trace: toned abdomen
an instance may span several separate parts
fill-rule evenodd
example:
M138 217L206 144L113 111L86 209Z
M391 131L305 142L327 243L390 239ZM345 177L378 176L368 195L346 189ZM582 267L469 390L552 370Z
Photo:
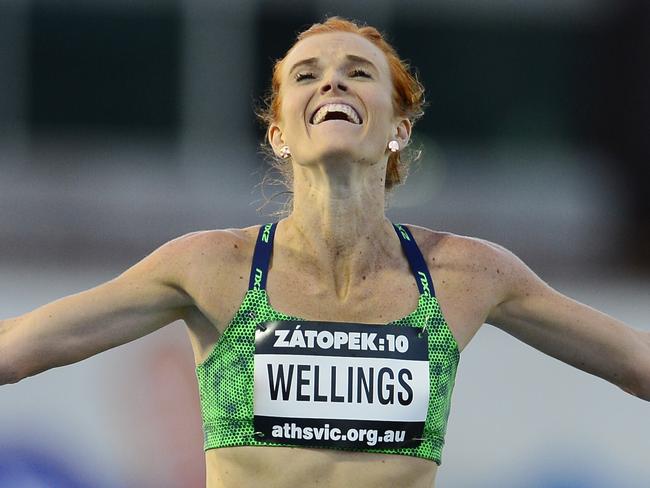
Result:
M350 452L331 449L314 449L310 448L241 446L208 450L206 454L207 488L338 488L344 486L359 488L392 488L399 486L414 488L433 488L438 465L430 460L409 456L359 452Z

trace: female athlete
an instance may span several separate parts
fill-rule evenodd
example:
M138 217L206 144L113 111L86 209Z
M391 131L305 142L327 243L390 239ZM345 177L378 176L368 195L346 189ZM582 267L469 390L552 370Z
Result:
M441 458L458 357L484 322L492 324L547 354L608 381L630 393L650 402L650 336L554 291L509 251L490 242L392 222L385 216L385 193L401 181L404 162L400 158L423 107L423 88L376 30L334 17L307 29L274 68L271 98L266 115L268 141L284 172L290 173L293 197L290 215L276 223L246 228L195 232L169 242L113 280L89 290L60 299L21 316L0 321L0 384L13 383L51 368L73 363L143 336L179 319L186 323L195 356L204 428L208 487L432 487Z

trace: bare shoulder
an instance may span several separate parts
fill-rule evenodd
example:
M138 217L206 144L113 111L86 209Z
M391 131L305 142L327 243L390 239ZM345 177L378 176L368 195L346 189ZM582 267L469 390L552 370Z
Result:
M491 307L506 299L514 286L521 285L527 281L529 286L532 282L542 282L516 255L501 245L483 239L432 230L423 227L409 226L422 251L431 272L436 273L445 281L447 286L460 287L478 294L482 297L487 297Z
M450 266L468 270L480 271L482 266L484 271L490 270L497 274L506 273L512 265L517 265L520 261L514 254L502 246L483 239L434 230L409 224L411 230L426 259L429 266Z
M483 324L494 316L494 311L512 295L513 291L525 289L517 285L526 282L530 285L540 281L515 255L500 245L481 239L431 230L423 227L409 226L422 252L432 276L437 297L444 315L462 351ZM533 290L529 285L526 290Z
M184 291L193 297L192 291L196 286L197 280L210 274L217 279L235 267L249 260L255 241L256 226L242 229L205 230L182 235L165 243L116 278L119 283L156 283Z
M195 257L206 256L211 259L236 259L244 256L251 246L254 246L256 234L260 226L252 226L244 228L235 228L204 230L192 232L176 238L170 241L163 246L169 247L170 252L179 256Z
M192 281L198 274L205 275L206 271L217 272L227 272L240 265L248 265L254 247L259 225L250 227L207 230L192 232L176 238L163 245L154 253L159 253L169 260L169 265L175 269L177 275L184 280Z

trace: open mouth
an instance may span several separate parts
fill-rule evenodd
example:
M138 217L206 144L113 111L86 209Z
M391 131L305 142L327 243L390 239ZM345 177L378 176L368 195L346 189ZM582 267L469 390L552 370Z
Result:
M341 120L358 125L362 123L362 120L357 111L350 105L338 103L330 103L322 106L317 109L312 116L310 122L313 125L317 125L323 122L333 120Z

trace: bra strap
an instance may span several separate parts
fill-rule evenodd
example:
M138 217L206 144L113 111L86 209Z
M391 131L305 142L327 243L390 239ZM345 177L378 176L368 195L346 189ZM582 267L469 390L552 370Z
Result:
M265 290L269 265L273 247L274 234L277 226L277 222L263 225L260 228L253 255L249 283L249 290Z
M405 253L414 276L421 295L422 294L429 295L435 297L435 291L431 277L425 260L413 236L407 227L399 224L393 224L396 232L401 241L402 247Z

